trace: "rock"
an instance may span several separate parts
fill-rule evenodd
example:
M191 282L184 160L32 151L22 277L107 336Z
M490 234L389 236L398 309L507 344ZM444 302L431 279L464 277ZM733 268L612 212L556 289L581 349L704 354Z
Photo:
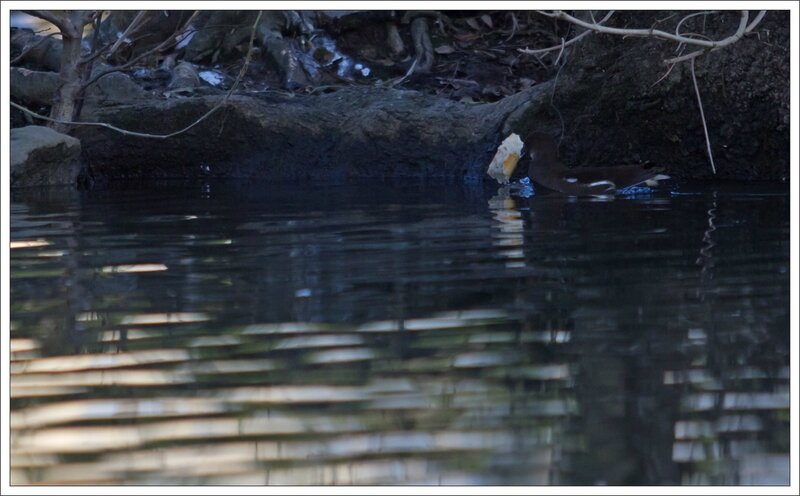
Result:
M148 93L128 75L122 72L114 72L104 76L88 87L86 96L87 102L96 105L104 105L128 102L149 97ZM111 67L103 64L96 64L93 70L93 76Z
M50 106L60 83L59 75L55 72L30 70L26 68L12 67L10 71L11 87L11 96L16 100L22 103L43 106ZM115 72L102 77L95 83L88 87L86 94L86 104L91 105L108 105L122 103L129 103L134 100L145 98L149 96L147 92L125 73ZM100 70L105 70L108 66L98 64L92 74L98 74Z
M10 167L11 187L16 188L23 187L61 185L75 185L81 167L81 144L79 140L70 136L59 133L49 128L41 126L28 126L11 130L10 142L11 160Z
M51 71L58 71L60 67L60 61L62 50L62 45L61 40L53 38L47 38L36 34L30 29L11 28L11 41L12 59L21 55L20 60L17 61L17 65L22 65L31 69Z
M181 62L173 69L171 79L167 87L170 93L190 92L201 84L197 71L193 64L186 62Z
M11 96L19 103L43 106L50 106L54 95L59 85L59 77L57 72L31 70L26 68L12 67L10 70L10 78Z

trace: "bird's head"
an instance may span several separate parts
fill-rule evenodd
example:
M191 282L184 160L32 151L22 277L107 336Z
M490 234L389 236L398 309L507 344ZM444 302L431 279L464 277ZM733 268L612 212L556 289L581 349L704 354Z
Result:
M535 167L549 168L558 162L558 147L555 139L551 136L547 134L539 132L534 132L527 135L523 142L523 147L521 156L510 155L504 164L503 167L507 177L512 181L520 179L527 174L527 168L518 166L520 162L529 163Z
M557 162L559 155L557 142L551 135L539 132L533 132L524 139L524 148L523 153L529 156L534 164L549 164Z

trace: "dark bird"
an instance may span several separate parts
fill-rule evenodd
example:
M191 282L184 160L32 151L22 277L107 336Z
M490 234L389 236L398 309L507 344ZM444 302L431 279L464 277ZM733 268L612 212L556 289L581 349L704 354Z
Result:
M634 186L654 186L659 181L670 177L662 174L663 169L656 167L645 168L642 164L613 166L568 168L560 161L557 143L552 136L538 132L529 134L524 140L523 156L528 155L530 164L527 173L531 180L546 188L573 196L604 195L614 195L617 191Z

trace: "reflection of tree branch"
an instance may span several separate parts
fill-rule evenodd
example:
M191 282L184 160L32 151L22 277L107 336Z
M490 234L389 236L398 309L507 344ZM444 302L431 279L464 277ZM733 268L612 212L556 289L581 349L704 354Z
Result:
M716 244L713 239L712 234L716 229L714 222L716 215L716 209L717 205L715 192L712 207L707 211L708 221L708 228L704 231L704 235L702 241L706 244L700 250L700 255L696 261L696 265L701 265L701 275L706 277L709 268L713 266L713 262L711 250Z
M191 129L199 124L226 104L232 94L237 87L247 70L251 59L255 36L262 14L260 10L252 27L248 50L243 65L230 89L222 99L208 111L196 120L184 128L175 132L164 135L158 135L138 132L122 129L107 123L99 122L77 122L54 119L43 116L13 102L10 102L11 106L20 110L36 118L55 123L67 125L76 125L92 127L100 127L112 130L120 133L124 135L152 139L165 139L173 137L183 133Z

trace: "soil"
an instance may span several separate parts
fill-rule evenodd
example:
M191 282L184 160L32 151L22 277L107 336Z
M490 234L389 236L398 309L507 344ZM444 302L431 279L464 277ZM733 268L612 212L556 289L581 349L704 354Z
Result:
M769 11L757 30L734 45L699 57L695 69L718 171L712 175L689 64L677 64L669 74L663 60L675 55L675 44L659 40L592 34L574 45L537 56L520 53L520 49L554 47L582 30L529 11L449 11L417 14L425 16L435 59L427 72L409 71L415 59L411 28L400 13L366 12L316 22L317 28L335 42L335 52L310 48L323 41L292 30L284 33L287 45L316 59L320 70L313 82L288 91L281 72L257 46L246 74L224 112L178 139L158 141L131 138L98 128L78 128L74 133L84 141L84 153L95 178L174 177L202 175L199 162L213 156L217 163L215 175L288 179L318 177L440 177L490 180L482 172L500 141L509 133L547 132L560 138L562 155L568 165L608 165L649 161L665 168L672 177L786 181L789 175L789 12ZM124 72L150 96L133 102L107 101L86 105L83 120L102 120L129 129L157 134L173 131L197 118L229 89L242 65L248 43L242 42L227 57L218 51L197 63L198 70L212 70L224 76L216 87L205 83L183 95L168 92L169 73L159 69L160 58ZM708 17L697 16L685 26L715 40L729 36L738 24L738 12L731 11ZM649 27L656 18L667 32L689 12L616 12L612 24L621 27ZM403 50L395 51L386 40L389 21L397 27ZM14 123L23 120L13 112Z

